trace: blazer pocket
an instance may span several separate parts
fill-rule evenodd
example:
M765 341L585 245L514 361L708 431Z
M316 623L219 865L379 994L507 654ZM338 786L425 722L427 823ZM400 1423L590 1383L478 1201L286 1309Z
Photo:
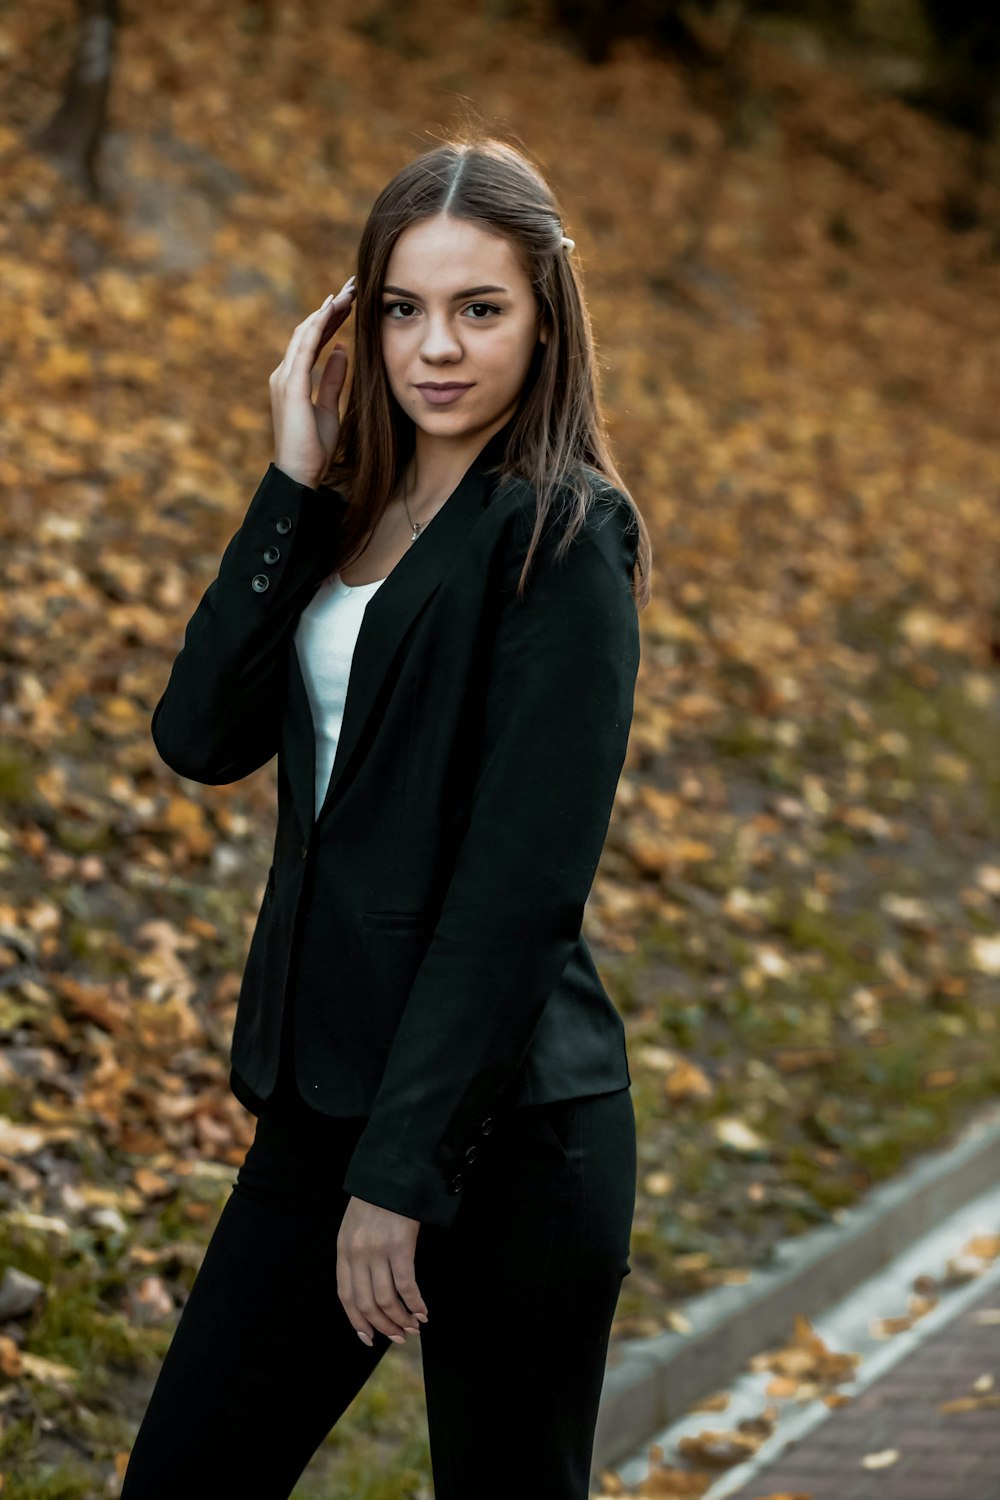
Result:
M361 913L362 927L387 931L420 932L431 925L433 919L430 913L413 911L375 910Z

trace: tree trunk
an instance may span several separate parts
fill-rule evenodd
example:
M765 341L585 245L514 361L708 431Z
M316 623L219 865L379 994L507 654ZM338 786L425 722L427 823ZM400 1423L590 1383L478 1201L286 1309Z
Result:
M102 197L96 170L97 157L105 127L119 14L118 0L78 0L79 27L76 52L60 105L48 123L37 132L33 141L35 148L49 156L63 175L93 201Z

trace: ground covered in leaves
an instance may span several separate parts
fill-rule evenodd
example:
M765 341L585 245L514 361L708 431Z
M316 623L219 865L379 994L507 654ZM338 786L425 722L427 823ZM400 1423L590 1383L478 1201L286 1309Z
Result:
M266 381L297 321L350 274L359 226L385 180L472 100L488 123L525 141L561 193L594 318L616 457L653 534L654 573L630 751L585 930L628 1027L641 1153L632 1260L615 1339L667 1327L684 1297L762 1264L777 1241L822 1221L954 1129L1000 1085L1000 624L997 396L1000 331L1000 193L980 188L981 223L956 234L944 206L963 185L959 139L846 72L756 36L742 49L740 88L621 43L606 66L591 70L529 14L503 22L427 0L343 25L305 0L263 10L165 4L123 26L103 166L108 203L82 204L25 142L53 108L73 44L70 9L47 1L0 13L0 182L2 568L0 1030L0 1470L13 1500L114 1494L157 1366L253 1127L226 1085L235 999L274 832L273 766L230 789L185 784L158 761L148 723L186 622L273 453ZM387 1358L295 1491L300 1500L392 1500L430 1493L417 1348Z

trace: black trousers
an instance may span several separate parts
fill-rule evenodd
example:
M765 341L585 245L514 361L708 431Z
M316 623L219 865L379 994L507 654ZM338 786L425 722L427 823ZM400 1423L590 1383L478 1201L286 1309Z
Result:
M628 1260L636 1181L636 1137L630 1089L494 1114L495 1126L480 1144L474 1171L467 1172L459 1212L450 1227L421 1225L414 1269L430 1315L419 1334L423 1370L435 1500L586 1499L611 1324ZM121 1500L220 1500L286 1500L316 1450L393 1343L376 1329L373 1349L363 1345L348 1320L336 1290L336 1238L349 1197L339 1184L365 1120L322 1116L310 1110L284 1082L273 1108L258 1117L256 1133L219 1219L161 1368L130 1457Z

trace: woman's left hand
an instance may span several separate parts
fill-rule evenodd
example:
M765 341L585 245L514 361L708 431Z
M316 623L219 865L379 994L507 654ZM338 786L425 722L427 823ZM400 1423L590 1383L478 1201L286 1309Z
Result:
M355 1197L350 1198L337 1238L337 1291L351 1324L369 1346L374 1328L397 1342L405 1342L405 1331L420 1332L416 1318L427 1321L428 1311L415 1281L414 1260L420 1222Z

